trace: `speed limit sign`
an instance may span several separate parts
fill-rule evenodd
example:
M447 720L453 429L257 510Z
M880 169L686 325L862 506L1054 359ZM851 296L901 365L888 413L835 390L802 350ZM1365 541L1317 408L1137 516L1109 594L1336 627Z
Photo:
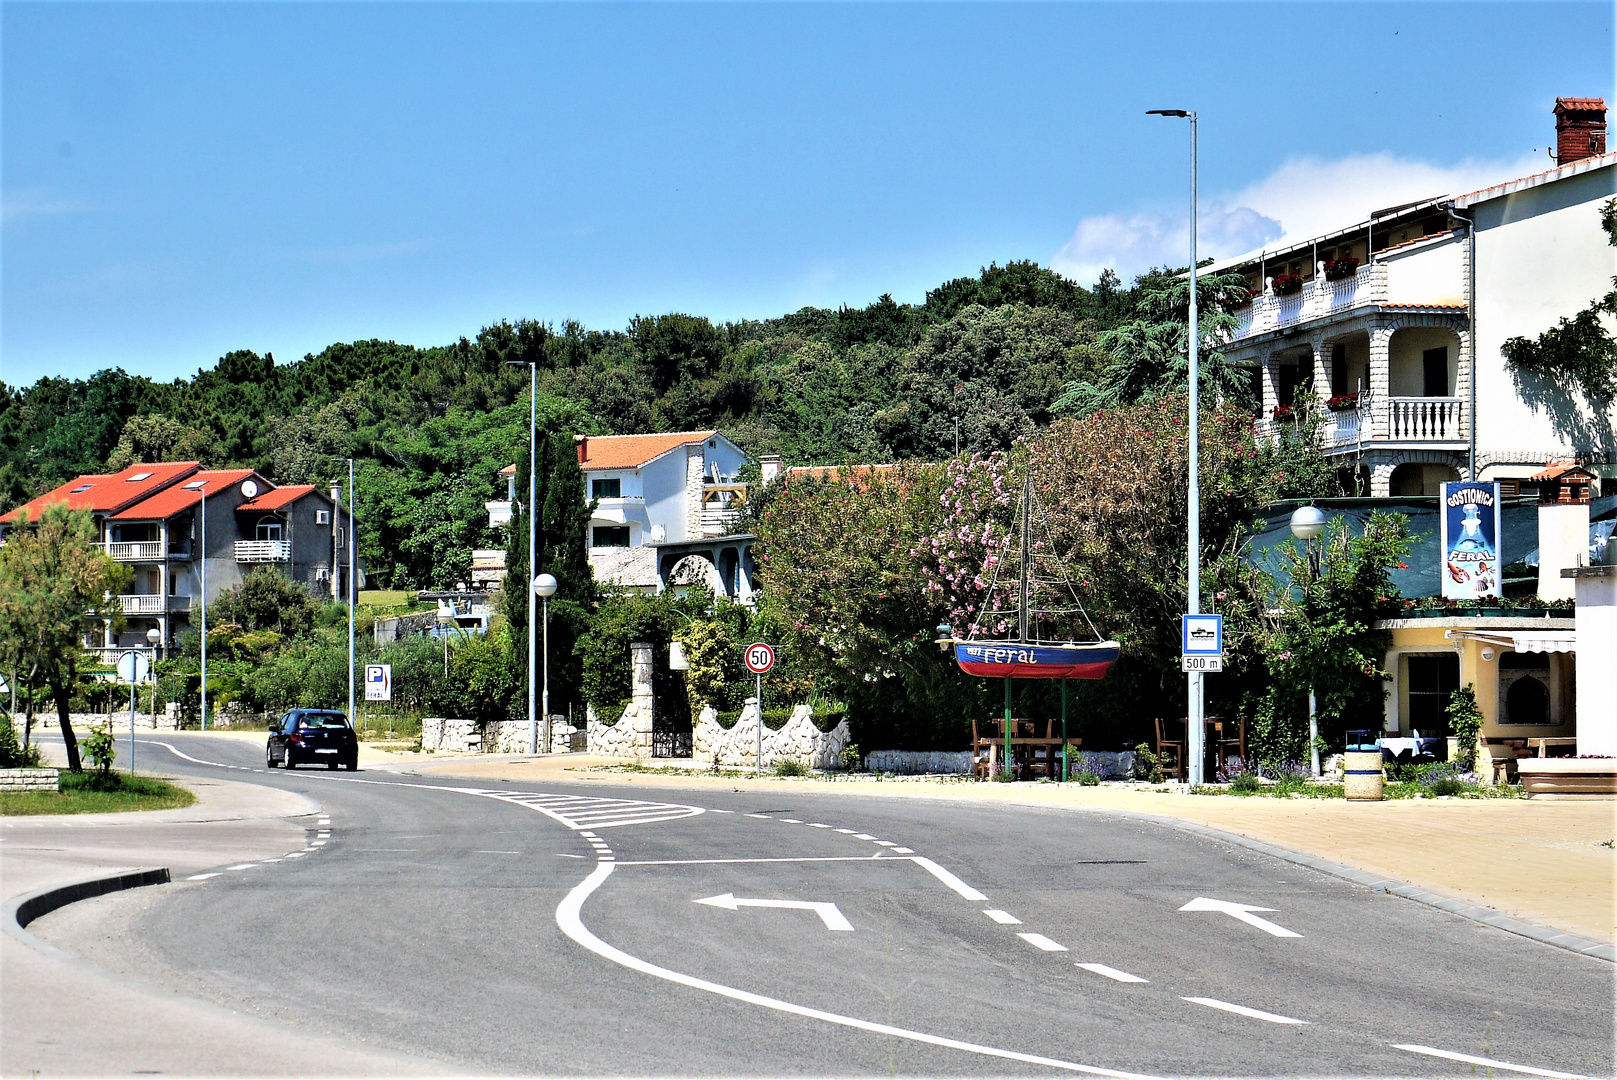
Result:
M765 643L758 642L749 645L746 649L744 658L746 666L750 672L760 675L770 671L775 661L775 655L771 646Z

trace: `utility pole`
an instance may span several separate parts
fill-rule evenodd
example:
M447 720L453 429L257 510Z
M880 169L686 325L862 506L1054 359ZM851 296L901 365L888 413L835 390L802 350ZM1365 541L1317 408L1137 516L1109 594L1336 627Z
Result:
M537 448L536 397L537 365L530 362L530 455L528 575L527 666L527 702L530 721L530 753L539 753L539 724L536 709L536 675L537 643L534 628L536 621L538 596L532 584L537 580L536 547L537 508L536 504Z
M200 490L201 498L199 514L199 546L198 559L200 570L201 639L201 665L200 704L201 730L205 732L207 724L207 638L206 559L207 550L206 539L206 482Z
M355 711L356 706L355 655L355 604L357 581L357 539L354 529L354 500L355 496L353 458L347 460L348 466L348 538L349 572L347 582L348 598L348 716L357 733L358 727Z

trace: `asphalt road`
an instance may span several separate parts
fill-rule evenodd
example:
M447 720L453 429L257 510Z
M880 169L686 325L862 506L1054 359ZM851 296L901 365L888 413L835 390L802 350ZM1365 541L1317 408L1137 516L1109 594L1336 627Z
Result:
M1614 967L1241 848L1157 824L1096 813L816 794L783 785L779 794L663 792L596 779L548 785L447 781L386 772L264 771L261 752L236 742L176 734L146 741L142 758L176 774L222 775L302 791L324 806L330 823L280 860L221 866L191 880L88 902L33 923L35 934L97 963L186 994L318 1032L481 1070L526 1074L1137 1074L1161 1076L1613 1075ZM1233 914L1201 899L1270 910Z

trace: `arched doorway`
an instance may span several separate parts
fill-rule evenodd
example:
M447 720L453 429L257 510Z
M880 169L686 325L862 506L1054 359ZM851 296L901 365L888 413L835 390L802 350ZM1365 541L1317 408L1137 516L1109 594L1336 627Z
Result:
M1460 480L1459 472L1454 466L1442 463L1428 463L1408 462L1397 466L1392 472L1389 484L1389 494L1396 497L1438 496L1441 492L1441 483Z

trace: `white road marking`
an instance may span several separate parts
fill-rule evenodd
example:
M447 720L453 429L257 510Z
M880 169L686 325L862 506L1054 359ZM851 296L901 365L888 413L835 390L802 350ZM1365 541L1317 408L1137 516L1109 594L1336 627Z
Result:
M1287 1017L1210 998L1196 997L1185 997L1181 999L1212 1008L1276 1024L1291 1025L1305 1025L1311 1022Z
M834 830L840 834L850 835L854 834L855 830L844 828L838 828Z
M736 811L722 809L710 808L709 812L715 813L728 814L734 813Z
M805 901L765 899L737 898L732 893L693 900L695 903L736 911L743 907L802 910L815 911L830 930L852 932L855 928L842 914L834 903Z
M305 849L304 851L300 851L289 853L282 858L297 858L302 857L308 853Z
M894 842L879 840L874 842L879 846L891 848L896 848L898 845Z
M1112 1077L1121 1080L1149 1080L1141 1075L1032 1055L971 1043L814 1009L701 979L651 964L603 942L582 924L580 915L583 903L614 870L613 864L600 864L592 873L570 891L558 907L556 917L558 925L571 940L599 956L637 972L716 995L786 1013L872 1033L975 1054L1091 1075Z
M182 759L214 767L232 768L235 767L222 763L202 760L191 756L179 750L170 743L144 739L138 741L144 744L162 746Z
M1583 1075L1519 1065L1484 1057L1467 1055L1416 1044L1393 1044L1393 1048L1413 1053L1481 1066L1562 1080L1589 1080Z
M940 881L963 898L972 901L984 901L988 899L986 895L965 883L958 877L935 862L925 857L915 856L910 860L925 869Z
M1051 952L1062 952L1069 951L1066 947L1039 933L1023 932L1016 935L1042 951Z
M1197 897L1178 910L1191 912L1208 911L1222 912L1277 937L1300 938L1302 935L1252 914L1258 911L1271 912L1277 909L1245 905L1202 897Z
M873 836L868 834L858 833L860 834L854 834L854 838L864 841L871 841L877 839Z
M1148 980L1100 963L1077 963L1075 966L1116 981L1126 983L1146 984Z
M895 854L902 854L906 855L913 854L913 849L906 847L896 847L892 849Z
M209 879L215 877L220 876L220 872L212 872L208 873L201 873L189 876L184 880L193 881L200 881Z
M311 842L311 847L317 847L322 846L328 842L326 839L317 839Z
M1003 910L997 909L987 909L982 913L997 923L1005 925L1020 925L1022 921Z
M259 864L250 862L246 863L238 864L227 867L227 870L236 871L242 870L256 866Z
M809 823L809 827L817 828L819 829L832 828L828 824L820 823Z
M778 819L785 823L802 824L803 822L797 819Z
M502 854L521 854L521 851L505 850L494 850L476 849L475 853Z
M752 818L766 820L774 820L768 815L754 813L752 814L746 814L747 817Z
M558 857L562 857L576 859L584 859L585 856L575 854L561 853L555 853Z
M727 858L676 860L653 860L625 861L621 865L648 866L725 864L834 862L848 861L867 862L875 861L902 862L907 860L891 859L883 859L879 853L874 855L830 857L778 857L756 858Z

